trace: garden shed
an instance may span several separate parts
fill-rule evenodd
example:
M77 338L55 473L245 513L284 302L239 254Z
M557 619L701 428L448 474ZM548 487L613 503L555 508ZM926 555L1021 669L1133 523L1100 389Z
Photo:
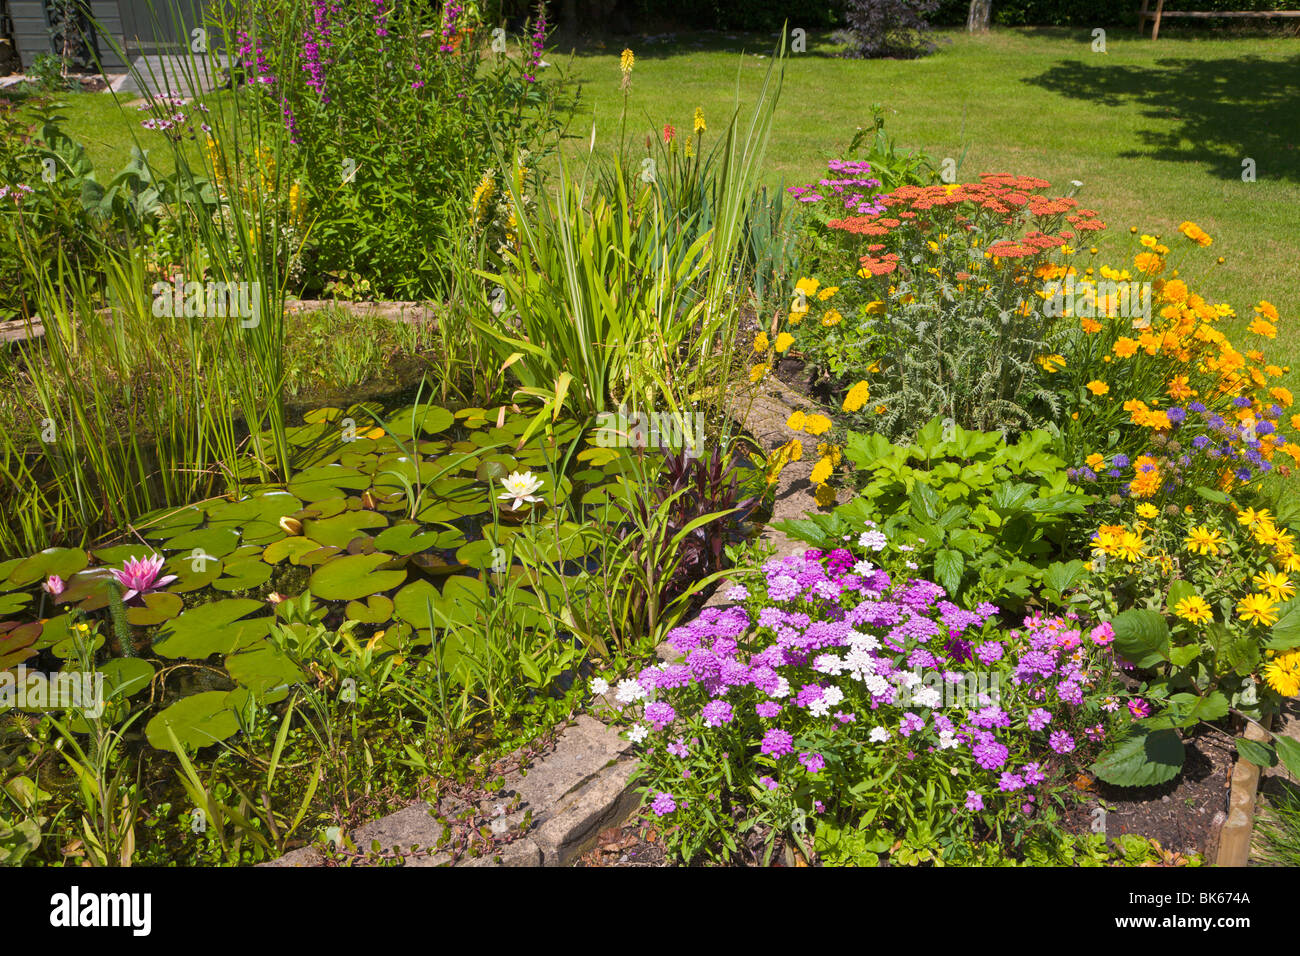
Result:
M99 60L107 71L123 71L127 66L114 49L115 45L123 49L129 61L138 56L179 51L186 46L190 30L202 20L203 0L85 0L84 5L92 22L93 40ZM24 68L30 68L35 57L44 52L59 52L56 38L60 28L57 7L46 0L7 0L13 41Z

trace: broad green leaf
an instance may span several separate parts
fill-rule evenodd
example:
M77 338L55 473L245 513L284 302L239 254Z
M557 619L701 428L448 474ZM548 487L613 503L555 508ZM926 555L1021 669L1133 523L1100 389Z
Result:
M1102 780L1118 786L1133 787L1157 785L1172 779L1181 771L1184 758L1184 746L1178 732L1172 729L1161 729L1149 733L1139 726L1119 740L1089 768Z

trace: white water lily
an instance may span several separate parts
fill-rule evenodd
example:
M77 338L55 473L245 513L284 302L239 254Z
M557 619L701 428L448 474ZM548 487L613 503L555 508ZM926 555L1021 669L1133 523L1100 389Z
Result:
M514 472L499 480L506 492L498 496L499 500L512 499L511 510L517 510L521 503L526 502L534 503L542 500L533 494L539 490L543 482L529 471L524 473Z

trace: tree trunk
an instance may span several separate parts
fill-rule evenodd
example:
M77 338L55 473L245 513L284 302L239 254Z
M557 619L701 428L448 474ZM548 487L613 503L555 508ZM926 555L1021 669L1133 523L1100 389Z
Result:
M973 33L978 32L988 32L991 16L991 6L992 0L971 0L968 17L968 31Z

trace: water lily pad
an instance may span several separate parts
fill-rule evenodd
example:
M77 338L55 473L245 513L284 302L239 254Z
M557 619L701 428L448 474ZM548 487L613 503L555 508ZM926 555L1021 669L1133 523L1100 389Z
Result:
M436 549L449 549L464 541L464 534L458 530L423 530L423 525L416 523L395 524L378 535L374 542L377 549L396 555L408 555Z
M233 552L239 543L239 532L233 528L219 527L200 529L184 533L170 539L167 543L167 549L188 552L199 551L214 558L221 558Z
M260 697L270 690L302 682L306 677L295 663L263 639L227 656L225 660L225 668L235 681L251 690L255 695Z
M348 510L346 498L340 494L334 497L311 503L295 514L296 519L304 520L311 518L328 518Z
M35 645L43 630L43 625L39 622L28 622L24 624L14 621L0 623L0 670L8 669L37 654L39 650Z
M0 590L8 590L8 578L11 572L28 558L24 556L10 559L0 563Z
M341 496L345 490L362 490L370 486L370 478L355 468L350 468L337 464L326 464L307 468L297 473L288 483L288 490L306 502L319 502Z
M329 406L325 406L320 408L307 411L303 415L304 422L311 423L315 423L333 421L343 417L343 412L340 408Z
M25 587L54 575L66 579L85 568L89 562L89 557L84 550L75 548L49 548L30 556L12 569L8 577L7 587L12 589Z
M32 598L30 594L22 592L13 592L5 594L0 594L0 616L16 614L30 604Z
M301 535L286 537L267 545L262 554L262 559L269 564L279 564L287 558L292 563L297 563L297 559L303 555L320 548L320 543L310 538Z
M323 546L300 555L291 563L306 567L317 567L344 553L342 548L331 546Z
M78 573L66 581L65 591L57 598L58 603L71 604L84 601L94 595L106 595L106 587L108 582L115 580L109 567L95 567Z
M114 658L107 661L98 668L98 672L104 675L104 695L106 700L118 700L133 696L148 688L155 674L155 668L149 661L139 658Z
M428 436L440 434L452 425L455 420L453 413L439 406L428 405L419 407L409 407L398 411L389 419L386 427L389 432L400 437L409 437L413 435L413 425L414 430Z
M449 562L440 555L435 553L422 553L410 556L410 563L426 575L433 577L443 577L460 571L465 567L457 562Z
M394 607L394 601L381 593L370 596L363 601L350 601L346 607L346 615L348 619L369 624L377 624L387 622L392 618Z
M145 733L150 745L159 750L172 750L173 744L167 730L171 730L180 746L191 748L199 748L220 742L237 733L240 726L237 714L247 703L250 696L247 690L237 689L233 691L207 691L182 698L153 717L146 726Z
M457 561L470 567L481 570L490 568L494 562L494 551L498 546L487 540L481 539L465 544L457 550L455 556ZM505 554L499 554L500 560L505 561Z
M373 511L360 510L358 511L346 511L333 517L320 519L310 519L304 522L303 535L321 544L344 548L362 532L369 529L384 528L388 526L388 517Z
M419 579L407 585L397 592L394 598L394 615L400 620L408 623L417 629L429 627L430 617L430 610L441 598L437 588L427 580ZM435 612L432 619L438 620Z
M381 566L392 561L392 555L377 554L345 555L320 565L310 578L309 588L313 595L323 600L355 600L396 587L407 577L405 570L380 570Z
M203 512L196 506L188 506L181 508L164 508L150 513L134 522L134 526L141 531L142 536L150 540L165 540L176 535L196 528L203 520Z
M212 583L215 589L226 592L251 590L259 587L270 579L273 568L262 560L260 551L251 556L245 556L235 560L228 560L224 563L222 576Z
M221 575L224 562L195 548L187 553L174 555L164 565L165 573L177 575L177 580L168 585L168 591L177 594L189 593L209 585Z
M145 627L158 625L179 615L183 608L182 598L177 594L161 591L148 593L141 597L142 604L128 607L125 615L129 624Z
M61 660L70 660L78 658L81 646L86 642L84 637L69 636L50 645L48 649L51 654ZM104 646L106 639L103 634L96 634L91 642L91 648L92 652L100 649Z
M271 617L251 618L247 616L267 606L262 602L250 599L228 598L189 609L176 618L164 624L154 643L155 652L165 657L203 659L213 654L229 654L238 648L250 644L268 633L271 625Z

